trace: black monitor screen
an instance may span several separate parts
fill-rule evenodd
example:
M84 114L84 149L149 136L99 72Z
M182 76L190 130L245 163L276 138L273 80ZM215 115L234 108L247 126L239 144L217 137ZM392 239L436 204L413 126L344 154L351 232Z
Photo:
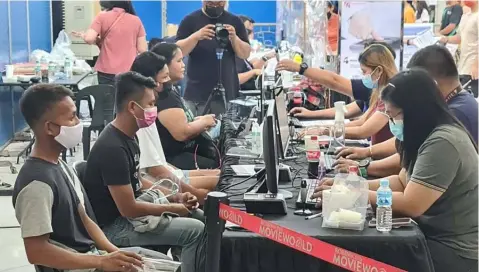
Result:
M275 112L276 110L274 101L272 101L269 103L265 118L263 120L263 156L265 165L266 173L266 184L269 192L274 194L278 194L278 170L279 172L278 163L278 148L276 127Z

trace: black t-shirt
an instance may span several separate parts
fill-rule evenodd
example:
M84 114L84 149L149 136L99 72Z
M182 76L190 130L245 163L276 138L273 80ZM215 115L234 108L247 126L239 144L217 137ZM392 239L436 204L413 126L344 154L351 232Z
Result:
M218 43L216 39L199 41L197 45L189 55L187 70L187 80L185 94L185 99L197 102L206 102L212 90L217 85L219 62L216 56L216 50L218 47ZM187 38L200 29L209 24L215 25L219 23L232 25L235 29L238 36L243 41L248 42L248 38L246 30L240 19L236 16L226 11L218 18L213 19L206 16L201 10L197 10L186 16L180 23L177 34L177 40L181 40ZM235 59L235 54L230 42L224 53L221 63L222 83L226 93L226 99L230 100L238 97L239 85L238 74L236 70Z
M14 188L12 200L19 218L24 238L46 234L51 228L50 239L82 253L86 253L94 246L94 242L88 233L81 219L78 209L81 202L72 184L67 175L74 178L74 182L81 182L74 175L72 169L64 170L60 163L55 164L36 158L31 157L26 160L17 177ZM86 212L90 218L95 219L91 206L81 185L79 185L83 193L84 203Z
M368 88L363 84L361 79L351 79L352 91L354 99L361 102L357 102L358 105L364 113L369 107L369 103L372 91L372 90Z
M158 131L162 144L164 153L167 160L172 157L180 153L189 148L194 146L194 140L183 142L177 141L171 134L166 127L161 124L157 117L156 123ZM188 122L194 121L194 116L190 110L187 107L175 87L172 88L172 89L161 92L158 97L156 104L158 112L160 112L168 109L177 108L182 109L185 113Z
M140 151L137 140L126 135L110 123L102 132L93 146L88 158L85 176L84 186L88 195L99 224L102 228L110 224L121 215L108 189L108 185L131 185L136 197L140 195L141 183L138 178Z
M236 57L236 66L237 72L238 74L247 72L253 69L253 67L251 63L247 60L239 59L241 58ZM255 90L256 88L255 83L256 77L254 76L244 83L240 85L240 89L243 90Z
M443 17L442 17L440 30L444 29L446 27L450 24L455 24L457 29L458 26L460 22L461 18L463 14L463 10L461 6L459 4L451 6L445 8L443 13ZM449 35L455 35L456 31L456 30L453 30Z

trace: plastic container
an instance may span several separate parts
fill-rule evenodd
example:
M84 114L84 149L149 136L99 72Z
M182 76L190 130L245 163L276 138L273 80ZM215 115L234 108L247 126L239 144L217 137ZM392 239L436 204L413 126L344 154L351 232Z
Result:
M389 186L389 179L380 179L380 186L377 192L377 198L376 221L377 219L376 229L381 232L387 232L391 231L392 227L392 191Z
M261 147L262 149L261 142L261 133L259 124L255 121L253 121L251 136L252 144L252 152L256 154L261 154Z
M348 174L339 174L335 176L333 185L331 189L323 191L322 203L323 211L323 227L356 230L360 231L364 229L368 202L368 184L366 180L358 176L354 169L350 169L353 170Z
M334 139L333 147L341 147L345 146L345 117L344 117L347 110L345 106L345 102L343 101L339 101L334 103L335 111L335 119L331 135L332 139Z

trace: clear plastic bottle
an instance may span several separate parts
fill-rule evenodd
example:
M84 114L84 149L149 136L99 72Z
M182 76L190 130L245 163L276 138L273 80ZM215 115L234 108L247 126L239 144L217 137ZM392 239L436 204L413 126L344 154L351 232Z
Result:
M319 160L318 169L318 181L321 181L326 175L325 159L322 155Z
M42 75L41 68L42 68L41 65L40 60L37 59L35 65L35 75L36 77L40 77L40 79Z
M251 132L252 140L251 138L252 144L252 152L258 154L260 153L260 127L256 121L253 121L252 130L252 134Z
M64 67L64 71L67 78L71 78L73 74L73 71L72 62L69 57L66 57L65 60Z
M344 101L339 101L334 103L335 111L335 121L332 130L332 135L331 135L334 140L334 146L338 146L340 147L345 145L345 126L344 117L346 110L347 112Z
M377 220L376 229L381 232L387 232L391 231L392 227L392 191L389 186L389 179L380 179L380 186L377 192L377 203L376 218Z
M53 82L55 81L55 64L52 62L51 61L48 65L48 82L52 83Z

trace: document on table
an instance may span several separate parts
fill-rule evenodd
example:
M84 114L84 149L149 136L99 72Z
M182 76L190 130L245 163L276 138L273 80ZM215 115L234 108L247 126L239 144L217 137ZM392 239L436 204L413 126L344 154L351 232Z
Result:
M255 169L254 171L255 165L231 165L232 170L234 171L236 176L244 177L248 177L254 175L255 173Z
M334 120L301 120L300 122L303 127L320 126L333 126L334 124ZM345 124L349 123L350 121L349 119L345 119Z

